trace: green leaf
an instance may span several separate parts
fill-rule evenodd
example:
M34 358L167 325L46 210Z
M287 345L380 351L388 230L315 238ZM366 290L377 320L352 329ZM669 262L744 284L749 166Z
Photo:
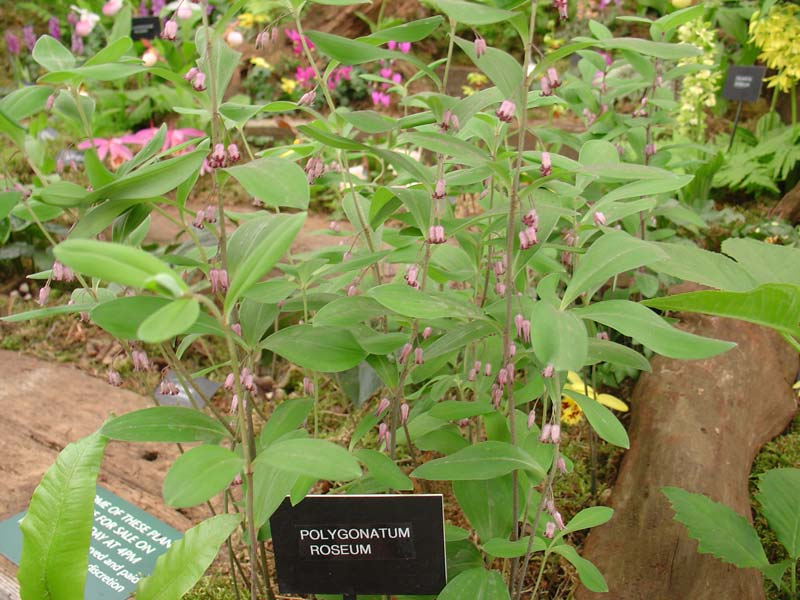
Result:
M143 409L114 418L106 423L101 430L102 434L112 439L124 441L147 442L210 442L215 443L228 436L227 430L216 420L195 409L173 406L162 406Z
M153 296L126 296L98 304L90 311L90 318L94 323L117 338L128 340L138 340L138 332L140 324L152 314L170 303L169 299Z
M435 132L409 132L401 135L398 139L399 144L409 144L413 147L420 147L435 153L453 157L457 161L467 165L481 165L489 161L490 156L480 149L472 144L453 136Z
M514 16L513 12L497 8L474 2L468 2L464 0L434 0L435 6L450 18L461 24L474 26L485 25L507 21Z
M453 421L471 417L495 412L495 408L487 401L469 401L447 400L434 405L429 412L430 415L438 419Z
M758 284L755 280L743 267L724 255L700 249L693 245L662 243L655 243L667 256L667 260L650 263L649 268L659 273L664 273L687 281L691 281L719 289L734 291L745 291L751 289Z
M526 470L538 477L543 478L545 474L544 469L528 454L523 450L506 442L492 441L486 441L465 448L443 458L432 460L418 467L410 475L418 479L439 480L450 480L455 481L493 479L516 470Z
M611 341L592 338L588 338L588 354L586 364L590 365L603 362L647 372L651 372L651 366L648 360L638 352L626 346Z
M630 447L629 439L626 431L615 415L607 408L595 400L586 396L567 389L562 390L573 399L580 407L592 427L601 438L612 444L626 449Z
M83 305L73 304L75 305L66 305L56 306L28 311L11 315L0 317L0 321L11 322L9 323L27 321L56 315L77 313L91 310L95 305L91 304Z
M627 50L635 52L643 55L670 60L676 60L698 56L703 53L700 49L690 44L676 44L664 42L657 42L640 38L616 38L600 41L584 37L576 37L573 41L578 42L591 41L594 46L606 49Z
M259 440L261 448L266 448L281 437L286 434L298 428L304 422L314 405L314 398L296 398L287 400L278 405L270 416L262 429Z
M366 296L342 296L322 307L314 317L314 325L351 326L387 314L387 309L375 300Z
M199 170L208 153L207 144L203 143L202 148L165 160L158 161L126 174L112 182L97 189L86 196L85 203L94 203L104 200L148 199L160 196L177 188L181 183Z
M387 308L403 316L419 319L434 319L450 317L468 317L474 314L470 307L460 303L443 294L434 294L420 291L403 284L385 284L370 289L366 295L374 299Z
M142 322L137 331L138 338L144 342L154 344L169 340L177 335L184 333L197 321L200 311L198 300L191 298L185 298L172 301L149 316Z
M443 22L443 18L439 15L422 19L379 30L362 39L367 40L373 40L381 42L395 41L400 42L414 42L422 40L426 38Z
M376 481L390 489L400 491L410 491L414 489L413 483L394 462L390 458L383 454L374 450L366 449L359 449L353 454L366 466L369 473Z
M76 60L72 53L54 38L48 35L42 35L37 41L32 52L32 56L35 61L49 71L60 71L70 69L76 65Z
M521 94L523 77L522 68L517 60L507 53L501 50L489 46L480 59L475 53L473 42L457 37L455 42L480 70L484 72L500 91L505 99L513 100L519 108L522 104L522 98Z
M225 312L229 313L237 299L264 275L269 272L283 255L289 250L290 246L306 219L306 212L294 214L281 214L275 215L265 214L249 221L242 225L234 232L229 241L229 275L231 282L225 300Z
M162 281L155 278L162 274L179 290L184 291L188 289L182 279L164 263L150 254L139 249L115 243L79 239L65 241L54 248L53 252L58 260L75 271L107 281L135 288L158 289Z
M158 558L152 575L142 579L137 583L136 594L137 600L177 600L190 590L205 572L217 555L221 546L237 527L242 519L239 514L220 514L206 520L188 530L182 539L174 543L166 553Z
M756 497L762 506L762 511L775 535L788 552L793 561L797 561L800 556L800 510L798 510L798 499L800 499L800 469L792 468L772 469L759 477L759 492Z
M797 267L800 262L800 249L789 246L781 246L745 238L729 238L722 243L722 252L733 258L759 283L782 283L800 285L800 271Z
M473 481L453 481L453 492L464 514L472 527L478 534L480 540L485 543L493 538L509 538L515 520L510 509L512 505L513 489L513 478L510 473L503 476L492 479Z
M170 506L181 508L194 506L205 502L227 487L244 466L243 459L226 448L214 445L202 445L190 449L178 457L170 468L163 482L163 494L165 502Z
M306 35L313 43L318 51L344 65L357 65L372 61L384 59L389 60L396 57L396 53L386 49L378 47L368 43L318 31L308 31Z
M262 347L270 350L301 367L323 372L339 372L355 367L365 359L367 355L349 329L341 327L316 326L304 324L281 329L262 342Z
M616 275L648 264L655 261L665 259L666 255L656 247L620 231L611 231L606 233L591 245L579 263L565 292L561 304L562 310L570 304L582 293L589 293Z
M23 549L18 574L21 597L40 600L82 600L88 565L88 554L92 527L96 482L107 439L97 432L74 443L67 445L44 475L33 494L27 514L20 524Z
M534 306L531 316L531 337L535 340L534 351L538 359L544 364L552 364L556 370L566 370L579 371L586 362L588 347L586 328L579 318L572 313L558 310L545 301L539 301Z
M491 539L483 545L484 551L491 556L501 558L516 558L524 556L527 552L530 541L530 536L525 536L517 540L512 541L506 538L495 538ZM531 549L532 552L540 552L545 551L547 547L541 538L535 537Z
M611 327L623 334L629 336L658 353L671 358L690 359L699 359L706 358L722 353L734 347L734 343L703 337L674 328L656 314L639 304L624 300L610 300L592 304L585 308L574 309L573 313L584 319L589 319Z
M128 37L122 37L105 46L84 62L83 66L89 66L115 62L122 58L133 48L133 41Z
M255 462L263 462L286 471L311 478L334 481L348 481L360 477L362 473L361 468L357 460L344 449L333 443L318 439L290 439L279 441L270 446L268 450L260 454Z
M245 164L223 169L236 179L249 194L271 207L289 207L303 210L307 209L309 201L309 185L304 171L295 163L285 159L274 157L263 157Z
M468 344L472 342L498 332L494 324L490 321L471 321L471 322L459 324L451 328L443 335L434 341L430 346L425 349L425 357L429 359L445 355L455 350L466 348Z
M438 600L464 600L468 598L472 600L509 600L510 596L504 580L500 572L494 570L489 571L481 567L466 570L461 573L451 580L438 596Z
M53 92L52 88L44 86L32 85L15 90L6 95L0 102L0 110L10 119L17 122L21 121L40 111L44 110L48 98Z
M564 533L569 533L585 529L596 527L609 521L613 517L614 510L608 507L602 506L594 506L582 510L571 519L567 524Z
M702 494L692 493L676 487L665 487L661 490L668 498L675 512L675 520L685 524L689 538L698 540L698 552L710 554L724 561L742 568L754 567L760 569L766 567L769 563L759 540L758 534L746 518L738 514L728 506L713 501Z
M68 181L59 181L49 185L36 194L37 198L46 203L54 206L65 207L74 207L86 204L89 194L86 189L78 185Z
M608 205L618 200L630 198L638 198L644 196L649 196L678 190L684 187L692 180L693 176L689 175L678 176L670 174L670 175L660 179L650 179L643 181L635 181L618 187L605 195L594 205L593 209L601 211Z
M694 312L738 319L773 328L780 332L795 336L800 336L800 286L783 284L766 284L746 292L704 291L692 292L661 298L656 298L642 302L644 305L665 310Z
M254 494L254 520L256 527L260 527L267 522L283 501L291 492L298 480L298 475L286 471L261 461L255 461L254 466L253 478Z
M355 112L341 109L337 112L344 120L351 124L356 128L367 133L376 134L383 133L390 131L396 127L397 121L387 116L372 110L355 111Z
M566 545L557 545L551 550L567 559L576 569L582 584L591 591L596 592L608 592L608 588L604 578L594 564L578 555L577 551L572 546Z

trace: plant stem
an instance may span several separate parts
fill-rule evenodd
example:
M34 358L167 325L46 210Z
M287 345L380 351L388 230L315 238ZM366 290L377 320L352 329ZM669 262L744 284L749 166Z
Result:
M447 92L447 87L454 46L454 41L456 29L456 21L451 18L450 23L449 39L447 55L442 81L441 93L446 94Z

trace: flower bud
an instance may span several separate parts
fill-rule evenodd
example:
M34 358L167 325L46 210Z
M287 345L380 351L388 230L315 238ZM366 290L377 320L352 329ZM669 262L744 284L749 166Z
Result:
M145 67L153 67L158 61L158 54L152 49L148 49L143 53L142 58L142 62Z
M561 474L566 474L567 472L567 468L566 463L563 457L561 456L560 455L556 462L556 466L557 468Z
M541 94L543 96L552 96L552 91L551 87L550 82L547 76L542 76L540 80Z
M440 179L436 182L434 191L432 195L433 199L441 199L445 197L446 191L446 184L444 179Z
M496 115L501 121L506 122L512 122L516 109L515 103L509 100L504 100L501 104L496 113Z
M377 409L374 413L376 417L380 418L381 415L388 409L390 405L390 401L386 398L381 398L378 405Z
M45 108L47 111L51 111L54 105L54 103L56 98L55 94L52 94L48 96L46 103Z
M409 413L410 409L409 405L405 402L403 402L400 407L401 424L405 425L408 421Z
M166 40L173 41L177 38L178 26L174 18L168 20L164 25L161 34L161 38Z
M302 95L298 101L298 105L303 106L311 106L316 98L316 90L310 90Z
M235 143L228 144L227 152L230 163L235 163L239 161L241 157L238 147Z
M595 211L593 215L593 221L596 227L606 226L606 219L605 214L599 211Z
M488 377L491 376L492 372L492 364L487 362L484 368L484 376Z
M552 172L551 157L549 152L543 151L541 154L541 161L540 172L543 177L549 176Z
M552 424L548 422L543 425L542 429L540 434L539 441L543 443L548 443L550 439Z
M115 387L120 387L122 384L121 376L118 372L110 368L107 373L107 382L111 385Z
M547 69L547 75L551 88L555 89L561 85L561 83L557 69L555 67L551 67Z
M230 390L234 389L235 383L235 377L233 373L229 373L226 377L223 386L225 390Z
M226 41L230 47L235 48L241 46L244 40L242 33L237 30L231 30L226 36Z
M432 328L429 326L423 329L422 336L423 340L426 340L431 336L432 332Z
M102 6L102 13L106 16L113 16L117 14L123 5L123 0L109 0Z
M423 349L421 347L417 347L414 352L415 356L415 363L416 365L420 365L424 363L423 353Z
M552 539L554 538L556 526L554 522L548 519L545 529L544 534L543 534L545 538Z
M201 71L195 75L192 81L192 86L195 91L204 91L206 88L205 79L206 81L206 75Z
M45 306L48 300L51 288L47 282L39 291L37 302L41 306Z
M399 362L404 363L412 352L413 348L412 344L409 342L402 347L399 357Z
M305 396L314 396L315 392L315 386L312 380L308 377L303 377L303 392Z
M542 372L542 376L545 378L552 378L554 374L554 367L552 363L548 363L545 367Z
M179 6L176 11L177 18L183 20L187 20L191 18L193 14L193 11L189 0L182 0Z
M536 415L535 410L531 410L528 415L527 420L527 425L529 429L532 428L535 423L536 419Z
M477 58L481 58L485 53L487 49L487 45L485 39L478 35L474 41L474 50Z

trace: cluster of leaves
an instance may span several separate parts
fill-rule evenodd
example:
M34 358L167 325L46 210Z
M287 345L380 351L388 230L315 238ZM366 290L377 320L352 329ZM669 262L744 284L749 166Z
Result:
M66 449L38 488L23 526L25 545L20 580L25 599L83 587L94 484L106 439L195 444L174 463L164 483L164 498L172 507L194 506L222 493L236 509L192 528L139 584L138 597L177 598L199 578L221 545L238 527L255 565L259 545L270 538L268 519L286 495L297 504L318 480L328 480L340 494L406 491L429 480L450 482L471 530L447 527L449 582L439 598L520 598L532 554L559 555L573 564L586 588L605 591L603 576L568 543L568 533L601 524L611 517L610 509L592 506L564 522L553 498L553 481L572 467L560 451L562 384L568 372L592 371L598 363L649 371L649 362L635 347L683 360L709 357L729 349L732 344L683 332L637 300L664 277L678 277L720 289L648 303L661 309L689 309L767 322L792 339L798 338L798 282L786 260L780 281L759 262L762 246L739 240L723 248L727 257L675 242L658 226L687 218L672 197L693 178L666 168L682 148L651 148L668 121L668 94L654 83L682 75L668 66L700 51L668 41L679 26L698 16L695 7L648 22L652 39L618 38L597 22L585 36L532 64L536 3L513 2L504 8L458 0L437 0L436 7L448 18L450 39L494 85L464 98L449 97L439 76L433 64L381 46L388 41L420 42L446 22L437 16L378 30L356 41L322 31L306 33L328 65L312 64L327 113L293 101L253 105L222 99L242 56L224 42L224 28L244 3L234 3L215 25L198 27L193 41L208 90L192 90L179 71L141 65L124 35L82 64L52 37L40 38L33 56L48 72L35 85L15 93L12 105L0 104L0 130L24 154L35 177L29 193L11 192L5 203L33 223L78 215L65 240L54 241L54 257L80 277L70 303L7 317L14 321L62 313L86 313L91 321L127 344L158 343L187 387L192 384L179 359L188 346L203 335L222 338L228 349L227 360L204 369L230 381L234 422L209 404L214 416L189 408L157 407L113 418L96 434ZM87 83L124 80L147 72L170 82L191 102L175 110L211 122L211 138L164 150L165 126L131 159L110 172L91 149L84 158L91 189L61 179L24 124L25 117L43 111L50 96L57 117L78 125L91 139L96 100L77 92ZM325 80L336 67L364 65L384 60L404 61L428 87L404 98L405 117L336 107ZM356 369L374 374L388 400L388 411L362 417L345 448L323 438L316 426L319 378ZM313 179L335 192L356 237L351 243L293 255L289 248L304 223ZM299 110L307 116L300 143L267 149L238 166L219 156L255 114ZM304 397L284 401L266 418L248 377L269 351L306 370ZM564 387L601 439L627 448L626 429L587 386L584 393ZM546 127L531 128L538 145L529 148L528 110L559 104L594 116L586 132L570 133ZM141 249L152 211L174 206L189 242L168 251ZM499 22L513 26L526 50L522 64L507 53L454 35L458 24L479 28ZM186 206L201 171L212 158L218 217L211 223ZM219 191L223 185L240 187L269 209L245 214L226 210ZM553 95L533 84L561 59L577 52L577 74L565 77ZM446 198L482 190L478 215L458 216ZM614 110L618 102L635 95L647 111L627 115ZM356 178L349 165L359 162L378 166L375 176ZM302 38L302 0L285 2ZM399 450L416 462L410 476L397 465ZM268 582L252 569L251 595ZM497 559L510 565L508 578L490 567ZM418 450L437 452L441 457L421 464ZM633 272L632 287L608 284ZM228 486L238 474L242 479L241 497ZM593 84L597 70L604 72L602 89ZM376 427L386 450L369 435ZM111 242L95 239L110 227ZM55 269L33 275L50 281ZM636 74L621 74L629 62Z

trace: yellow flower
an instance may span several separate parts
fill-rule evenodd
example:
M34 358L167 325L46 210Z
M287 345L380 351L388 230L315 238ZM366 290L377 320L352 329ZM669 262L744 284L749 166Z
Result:
M466 97L466 96L470 96L475 93L475 90L469 86L464 85L466 86L462 86L462 95Z
M286 78L281 78L281 89L287 94L291 94L295 89L298 83L294 79Z
M467 80L469 84L473 86L480 87L488 83L488 78L484 74L476 72L470 72L467 76Z
M593 388L589 385L584 383L579 374L570 370L567 375L567 382L563 387L564 391L572 391L593 398L601 404L609 408L623 412L627 412L629 410L627 405L620 399L610 394L601 393L597 394ZM582 418L582 411L579 405L567 394L562 392L562 412L561 421L569 425L573 425L578 423Z
M273 67L265 60L261 57L254 57L250 59L250 63L255 66L261 68L269 70Z
M255 22L254 16L250 13L242 13L238 18L238 22L241 27L245 28L249 28L253 26Z

